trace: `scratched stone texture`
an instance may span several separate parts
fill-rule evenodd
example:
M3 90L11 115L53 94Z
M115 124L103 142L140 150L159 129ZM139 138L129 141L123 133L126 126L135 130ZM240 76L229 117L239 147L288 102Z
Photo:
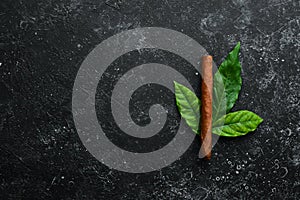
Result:
M300 66L300 2L296 0L240 0L218 1L188 0L184 1L166 0L155 1L127 0L51 0L47 1L19 0L1 0L0 5L0 174L0 199L179 199L300 199ZM209 162L197 159L199 144L197 138L186 153L171 165L158 171L142 174L131 174L110 169L95 159L82 144L75 129L71 111L72 88L78 70L82 62L93 48L107 38L122 31L145 26L163 27L179 31L195 39L213 56L216 63L220 64L226 55L239 40L241 44L241 55L243 86L238 100L233 110L248 109L260 115L264 120L258 130L243 137L231 139L221 138L213 150L213 157ZM150 63L151 59L138 53L134 53L130 61L119 62L120 66L133 63L132 60L147 59ZM139 115L138 110L133 110L133 118L146 124L150 117ZM161 94L154 89L145 87L146 91L154 91L151 98L146 98L146 101L156 101L156 96ZM146 94L142 92L134 95L138 105L143 106L141 95ZM182 63L178 58L178 67Z

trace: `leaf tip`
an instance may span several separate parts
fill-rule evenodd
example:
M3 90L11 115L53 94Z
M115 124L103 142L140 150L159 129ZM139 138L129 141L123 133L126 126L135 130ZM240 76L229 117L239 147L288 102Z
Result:
M259 116L260 121L258 122L261 123L265 120Z
M173 81L175 89L181 87L179 86L183 86L181 84L176 81Z
M240 46L240 40L235 47L235 48L237 51L238 53L240 49L241 44Z

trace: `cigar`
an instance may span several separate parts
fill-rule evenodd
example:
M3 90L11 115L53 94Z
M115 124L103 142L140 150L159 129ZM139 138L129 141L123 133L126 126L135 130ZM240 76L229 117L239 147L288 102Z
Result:
M212 140L212 99L213 85L212 64L212 60L213 62L212 56L208 55L202 57L202 64L201 69L202 73L201 94L201 127L201 141L202 143L201 148L199 153L199 157L208 160L211 158Z

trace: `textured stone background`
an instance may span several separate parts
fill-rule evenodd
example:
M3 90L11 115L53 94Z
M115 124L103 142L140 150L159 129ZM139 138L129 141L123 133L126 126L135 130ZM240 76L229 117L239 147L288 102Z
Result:
M153 1L121 0L117 1L83 0L42 1L22 0L11 1L4 0L0 2L0 175L0 199L297 199L300 195L300 124L299 120L300 80L300 2L296 0L246 0L212 1L192 0L183 1L167 0ZM81 63L92 49L103 40L124 30L146 26L155 26L173 29L184 33L195 39L213 55L217 65L238 41L242 43L241 53L243 88L234 110L247 109L254 111L265 119L257 131L244 137L233 139L220 139L215 148L212 161L205 162L196 158L199 145L197 140L179 160L162 170L145 174L130 174L112 170L101 164L86 151L75 130L71 110L72 85Z

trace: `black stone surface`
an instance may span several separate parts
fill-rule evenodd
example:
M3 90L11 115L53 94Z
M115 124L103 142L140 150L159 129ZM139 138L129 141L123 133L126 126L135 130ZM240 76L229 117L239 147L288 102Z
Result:
M25 0L1 0L0 5L0 169L0 199L240 199L300 199L300 124L299 120L300 100L300 2L296 0L231 0L227 1L217 0L206 1L198 0L177 1L171 0L150 1L124 0L60 0L41 1ZM259 114L264 120L258 130L243 137L231 139L221 138L213 150L213 158L209 162L197 159L199 145L197 139L182 157L171 165L159 171L143 174L131 174L110 169L95 159L83 146L76 132L71 111L72 88L76 74L82 62L91 50L105 39L121 31L146 26L163 27L179 31L193 38L206 48L218 65L237 42L241 41L241 54L243 86L239 99L233 110L247 109ZM147 123L148 116L140 116L142 123ZM173 121L178 118L176 109Z

